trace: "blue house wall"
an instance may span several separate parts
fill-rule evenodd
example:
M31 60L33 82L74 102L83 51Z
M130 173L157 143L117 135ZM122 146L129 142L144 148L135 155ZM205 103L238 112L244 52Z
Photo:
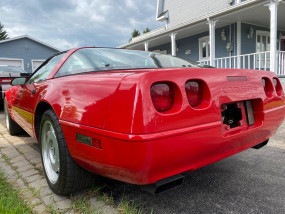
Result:
M43 60L46 59L57 52L59 52L58 51L28 38L21 38L23 39L18 39L2 43L0 43L0 58L14 58L23 59L24 61L24 70L25 70L30 73L32 72L32 60L39 59ZM29 67L28 65L29 62Z
M270 32L270 28L268 27L259 26L251 24L243 23L242 22L241 31L242 38L241 47L241 54L255 53L256 51L256 31L265 31ZM249 39L247 36L249 31L251 27L254 29L254 33L252 38ZM285 33L285 31L279 31L278 29L277 34L278 36L280 32L284 35ZM279 45L280 44L277 44L278 46L277 46L279 50Z
M178 49L176 54L178 58L179 57L196 61L199 61L199 38L206 37L204 36L209 36L209 32L207 31L202 33L176 40L177 47ZM218 58L222 57L229 56L229 53L227 52L226 45L230 40L229 39L230 29L230 25L219 28L217 28L215 32L216 46L216 57ZM170 42L161 45L149 48L150 51L157 50L166 50L167 54L171 54L171 44ZM232 34L231 41L235 41L236 24L232 24L231 26ZM226 41L222 41L221 34L222 30L224 30L227 38ZM191 54L185 54L186 50L191 50ZM236 52L236 49L234 49L233 52ZM236 47L236 45L233 46Z

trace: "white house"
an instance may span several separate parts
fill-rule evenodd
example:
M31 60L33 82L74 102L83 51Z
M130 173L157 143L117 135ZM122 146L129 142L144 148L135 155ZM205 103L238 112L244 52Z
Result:
M157 0L157 6L156 21L163 22L165 26L135 38L131 42L119 47L124 48L147 50L161 52L178 56L182 58L189 59L221 68L238 68L268 70L275 72L280 77L285 77L285 0Z

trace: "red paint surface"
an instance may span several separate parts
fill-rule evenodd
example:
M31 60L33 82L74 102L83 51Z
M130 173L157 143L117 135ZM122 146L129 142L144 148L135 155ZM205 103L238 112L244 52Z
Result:
M123 181L138 184L144 184L153 183L160 179L189 170L193 170L224 158L249 148L266 140L274 133L283 121L285 114L285 106L284 93L277 93L274 86L272 93L265 93L262 83L262 78L267 78L272 85L275 74L267 71L189 68L173 69L149 69L100 72L53 78L56 73L65 61L75 50L70 50L55 67L46 81L29 85L12 87L6 93L9 107L14 106L34 115L39 102L47 102L56 113L59 119L72 157L83 167L97 174ZM238 102L252 99L256 124L250 126L246 125L228 130L226 130L221 120L221 105L227 103ZM150 86L156 82L171 82L174 87L174 105L170 110L161 113L157 112L153 105L150 94ZM190 80L198 80L203 82L204 98L199 106L190 107L185 90L185 83ZM102 149L89 146L76 141L76 132L100 140ZM36 138L34 121L28 125L22 115L17 115L12 112L12 116L31 136ZM228 81L228 76L233 77L246 76L240 81ZM246 121L243 110L243 121ZM33 94L33 90L37 91Z

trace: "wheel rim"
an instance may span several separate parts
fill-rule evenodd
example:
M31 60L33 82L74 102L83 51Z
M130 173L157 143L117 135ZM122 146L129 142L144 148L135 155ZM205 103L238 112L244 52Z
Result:
M60 168L59 155L58 143L56 138L55 131L50 121L49 122L48 120L43 123L41 135L41 140L43 163L47 177L52 184L56 183L59 177Z

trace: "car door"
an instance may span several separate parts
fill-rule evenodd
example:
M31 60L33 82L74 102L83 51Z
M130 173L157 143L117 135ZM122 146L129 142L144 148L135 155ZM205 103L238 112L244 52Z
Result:
M45 62L31 77L26 83L26 84L19 87L14 99L12 103L12 112L15 120L30 136L34 136L33 128L34 126L34 113L37 103L39 96L43 96L44 90L47 85L46 79L60 59L61 59L64 53L56 55Z

